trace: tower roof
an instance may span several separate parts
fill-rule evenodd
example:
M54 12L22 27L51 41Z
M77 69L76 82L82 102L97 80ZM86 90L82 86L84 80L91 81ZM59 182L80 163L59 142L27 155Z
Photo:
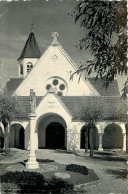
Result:
M31 32L28 38L21 54L19 58L17 59L19 60L23 58L40 58L41 54L41 53L38 46L37 42L35 38L35 36L33 32Z

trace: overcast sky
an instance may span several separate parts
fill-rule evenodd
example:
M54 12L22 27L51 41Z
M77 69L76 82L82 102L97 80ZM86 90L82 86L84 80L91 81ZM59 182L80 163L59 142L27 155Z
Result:
M77 0L48 0L50 1L42 0L37 0L33 1L19 1L9 2L0 2L0 58L1 62L0 67L0 80L3 86L8 79L13 77L17 77L18 67L17 59L20 55L22 51L29 34L31 30L31 24L33 20L34 26L34 33L40 49L42 54L52 41L51 33L55 31L59 33L59 42L68 53L75 62L77 66L79 66L79 62L83 60L83 58L92 57L86 52L81 52L76 49L75 45L80 39L84 34L84 29L79 27L79 24L76 25L74 22L74 18L68 15L68 11L73 10L76 5Z

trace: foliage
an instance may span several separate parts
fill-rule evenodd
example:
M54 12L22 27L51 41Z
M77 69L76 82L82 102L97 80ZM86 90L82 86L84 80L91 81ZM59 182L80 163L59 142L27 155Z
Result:
M80 109L80 114L79 112L80 118L80 119L84 121L85 123L86 121L86 126L88 126L89 127L91 122L92 124L93 122L94 126L96 121L104 119L104 118L106 114L106 104L104 100L104 98L95 97L91 97L90 102L89 100L88 104L85 104L83 103Z
M42 163L56 162L54 160L46 159L37 159L37 162ZM27 162L29 160L24 160L24 162Z
M11 96L6 94L1 94L0 97L0 121L2 121L2 122L6 120L10 121L9 122L13 119L17 117L20 111L21 113L22 109L22 108L19 102L16 97Z
M17 184L22 183L27 184L25 183L29 184L27 183L32 184L38 184L40 180L41 183L42 182L43 185L45 181L44 176L39 173L35 172L27 172L25 171L21 172L17 171L15 172L9 172L1 176L1 182L13 183Z
M37 193L35 192L39 193L39 190L42 194L42 192L46 191L56 191L57 194L57 191L65 190L70 188L71 190L73 187L74 186L70 183L61 179L52 178L47 180L46 180L42 174L36 172L32 172L26 171L21 172L15 171L17 172L9 172L1 176L1 182L4 183L2 182L8 183L12 183L17 184L20 188L20 193L30 193L32 192Z
M83 38L78 42L77 47L80 51L84 49L89 51L93 55L94 59L86 61L87 62L81 64L78 70L70 77L72 78L76 73L81 75L84 72L85 77L92 74L95 71L97 80L99 76L103 81L103 85L107 88L110 82L114 80L115 75L118 73L127 73L127 58L126 54L127 50L127 38L126 34L127 14L127 9L125 1L93 1L83 0L78 3L73 13L75 18L75 22L80 22L80 27L85 27L85 34Z
M66 171L70 171L75 172L86 175L88 175L88 168L87 170L86 166L84 166L73 164L68 164L70 165L66 165Z
M119 121L122 121L127 122L128 115L127 114L128 106L127 101L121 100L120 101L117 105L114 117L117 118L118 118Z
M0 98L0 122L2 122L4 126L4 130L5 134L4 136L5 148L5 155L8 155L9 151L9 137L10 123L12 119L13 121L13 119L18 117L20 111L21 113L22 111L22 107L16 97L10 96L10 95L5 93L1 93Z

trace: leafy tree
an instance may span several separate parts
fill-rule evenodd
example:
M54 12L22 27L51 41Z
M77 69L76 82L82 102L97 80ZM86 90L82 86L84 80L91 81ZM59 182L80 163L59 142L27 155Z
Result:
M8 155L9 151L9 140L10 126L11 122L14 118L18 118L17 117L22 110L21 106L19 102L16 98L17 97L13 97L9 95L2 93L0 95L0 121L4 126L4 130L5 134L4 137L5 151L5 155Z
M74 11L70 13L75 17L75 22L80 22L80 27L85 28L85 35L76 45L79 50L83 50L84 49L89 51L93 55L93 59L81 64L77 71L72 74L71 79L76 73L80 75L84 72L85 77L90 75L95 72L97 80L99 76L103 82L103 84L107 89L110 82L113 81L117 73L123 73L127 74L127 54L126 56L127 48L127 36L126 32L127 22L127 5L126 1L93 1L83 0L78 3Z
M90 156L93 156L93 142L92 138L94 131L94 130L96 126L96 122L103 120L106 116L105 117L106 113L106 105L102 99L99 99L101 100L96 102L95 96L93 101L92 99L90 102L91 103L87 105L83 104L79 114L80 115L80 119L84 121L88 131L89 131L89 136L90 152Z

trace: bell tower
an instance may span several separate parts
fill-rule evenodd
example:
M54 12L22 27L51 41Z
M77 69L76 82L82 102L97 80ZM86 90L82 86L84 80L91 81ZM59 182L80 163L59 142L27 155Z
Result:
M20 77L25 78L29 73L36 63L40 57L41 55L41 53L39 49L38 44L35 38L35 36L33 30L33 25L32 23L32 28L28 38L21 54L19 58L18 59L18 77Z

